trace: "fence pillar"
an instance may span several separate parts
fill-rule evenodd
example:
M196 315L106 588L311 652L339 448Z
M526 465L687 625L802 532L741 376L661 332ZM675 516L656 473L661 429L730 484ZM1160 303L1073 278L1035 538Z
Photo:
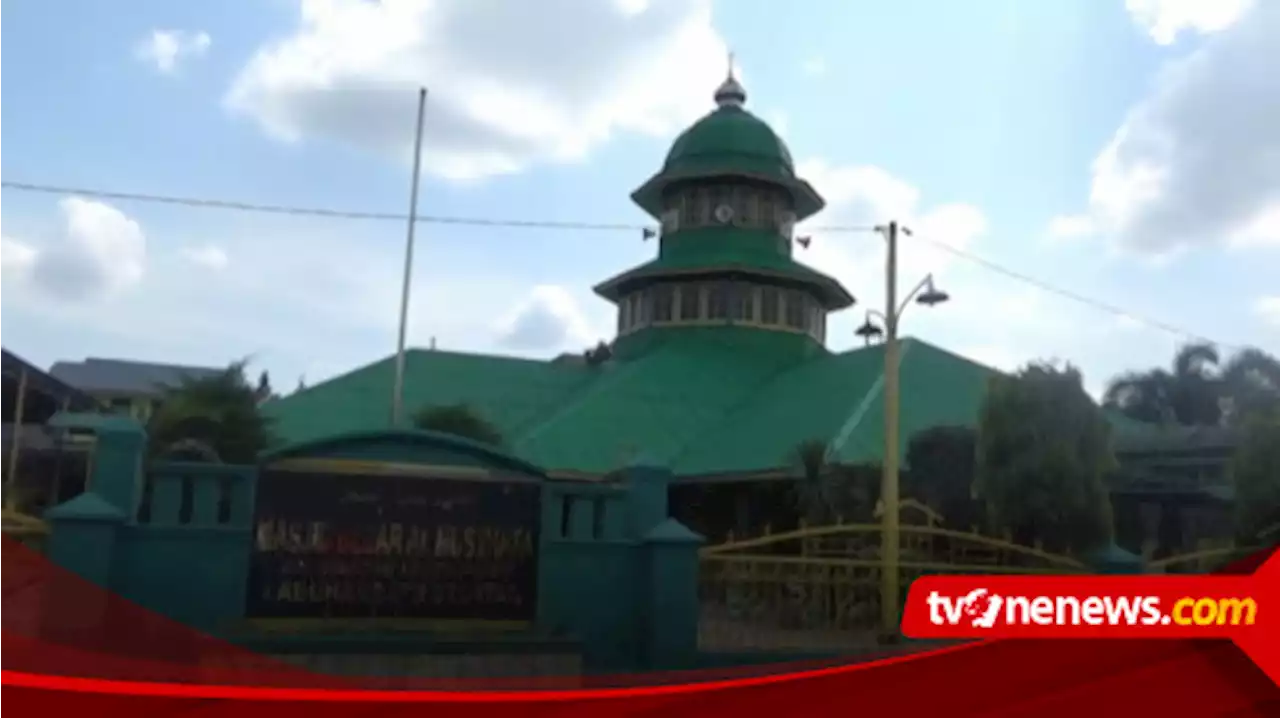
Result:
M642 458L636 461L625 470L626 482L628 488L627 511L628 530L631 536L642 537L669 517L668 494L672 476L670 469L654 461Z
M648 531L642 539L646 584L646 599L643 612L645 623L643 627L645 664L651 670L676 670L692 668L695 664L698 641L699 605L698 586L699 564L698 551L705 540L676 520L668 518Z
M142 482L142 464L146 448L146 434L140 422L125 417L70 413L56 415L48 421L49 426L60 429L92 431L96 438L93 453L92 469L86 488L130 517L135 516Z
M47 556L58 569L51 577L43 602L42 631L51 638L74 639L77 644L90 645L101 638L109 623L108 616L116 549L120 531L127 519L124 512L95 493L88 492L48 511L45 516L50 528L47 545Z

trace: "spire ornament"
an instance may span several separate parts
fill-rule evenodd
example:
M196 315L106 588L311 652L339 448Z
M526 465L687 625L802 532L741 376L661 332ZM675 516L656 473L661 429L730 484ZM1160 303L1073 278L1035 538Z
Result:
M730 51L728 58L727 76L725 80L715 92L714 99L717 105L722 108L727 107L742 107L746 100L746 91L734 76L734 54Z

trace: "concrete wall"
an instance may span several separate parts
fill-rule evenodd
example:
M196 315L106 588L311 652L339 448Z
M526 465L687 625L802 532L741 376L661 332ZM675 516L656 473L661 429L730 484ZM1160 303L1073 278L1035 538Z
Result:
M289 448L265 457L264 461L337 458L532 475L542 480L536 625L522 636L521 655L541 654L548 658L528 665L562 665L566 655L576 655L586 673L688 668L695 660L697 624L697 550L702 540L669 517L666 496L671 473L661 467L636 465L621 473L618 482L599 484L549 481L539 468L473 442L422 432L382 432L339 437ZM323 630L265 637L245 628L245 596L251 550L256 467L167 462L144 465L146 438L141 426L123 418L62 418L63 423L96 430L98 447L90 491L50 511L49 557L56 563L160 614L274 655L290 655L308 665L353 665L377 656L421 655L435 651L439 637L423 634L411 649L386 650L387 640L370 632L357 647L348 633L329 635ZM490 663L451 659L451 664L379 657L389 670L422 670L439 677L472 665L483 674L514 670L512 661ZM512 637L471 636L451 643L448 655L501 652ZM75 621L91 626L92 612L80 611ZM152 491L143 492L143 471L149 473Z

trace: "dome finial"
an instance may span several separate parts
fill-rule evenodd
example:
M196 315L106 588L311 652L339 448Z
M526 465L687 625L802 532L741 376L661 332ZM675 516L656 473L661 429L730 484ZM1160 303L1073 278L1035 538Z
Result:
M735 54L730 50L728 57L727 77L715 93L714 99L719 107L740 107L745 103L746 97L745 90L737 80L734 73L734 66Z

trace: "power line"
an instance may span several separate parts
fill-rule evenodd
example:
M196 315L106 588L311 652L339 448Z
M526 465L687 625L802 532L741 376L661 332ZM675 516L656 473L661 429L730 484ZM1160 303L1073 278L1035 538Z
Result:
M404 214L265 204L213 199L108 191L77 187L57 186L20 182L2 181L0 187L29 192L74 195L99 199L121 200L257 213L323 217L354 220L407 221L409 216ZM420 222L438 224L616 231L642 231L643 225L473 218L463 217L419 215L415 219Z
M84 196L93 198L142 202L234 211L301 216L310 216L352 220L407 221L409 216L404 214L265 204L213 199L123 192L0 180L0 187L28 192ZM1057 286L936 240L916 235L909 235L934 245L947 252L997 273L1032 286L1048 293L1194 341L1211 343L1235 351L1239 346L1216 341L1172 324L1141 316L1112 304ZM417 215L416 221L430 224L564 230L645 232L654 229L647 225L622 223L598 223L540 220L479 218L475 217ZM807 228L810 233L855 233L876 231L874 225L833 225Z
M396 221L403 222L409 219L408 214L343 210L323 208L266 204L214 199L99 190L80 187L60 186L11 181L2 181L0 187L28 192L82 196L91 198L175 205L200 208L298 216L310 216L352 220ZM649 225L622 223L597 223L565 221L488 218L430 215L417 215L415 221L430 224L545 229L640 232L654 229ZM870 232L874 228L869 226L827 226L810 228L814 232Z
M1049 283L1032 276L1008 268L970 252L952 246L938 240L916 235L906 235L912 238L920 239L949 253L999 274L1035 287L1043 291L1090 307L1094 309L1143 324L1192 341L1208 343L1230 350L1240 350L1240 346L1217 341L1169 323L1136 314L1117 306Z

